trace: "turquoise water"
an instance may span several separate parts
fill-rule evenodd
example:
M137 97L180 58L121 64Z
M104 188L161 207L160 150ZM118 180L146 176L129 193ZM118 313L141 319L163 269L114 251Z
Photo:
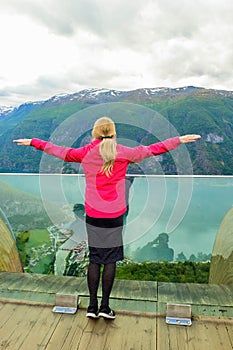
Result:
M130 189L129 202L129 212L124 234L125 250L128 256L134 259L136 257L142 260L147 260L151 258L152 248L156 248L157 243L144 247L153 241L162 233L167 233L168 241L168 247L173 249L175 260L181 251L188 259L192 253L196 255L200 253L211 254L215 239L220 223L233 204L233 177L183 177L161 176L136 176ZM84 202L83 196L85 183L83 176L73 175L35 175L1 174L0 180L15 189L38 196L44 201L54 202L72 214L73 204Z

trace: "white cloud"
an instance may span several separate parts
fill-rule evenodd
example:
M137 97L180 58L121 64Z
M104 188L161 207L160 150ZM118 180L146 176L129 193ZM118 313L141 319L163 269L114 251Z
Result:
M232 43L233 31L232 17L233 5L232 0L175 0L131 0L127 2L120 0L113 0L110 4L109 0L48 0L44 3L40 0L10 0L0 3L0 36L2 51L0 58L0 104L15 104L29 100L38 100L62 92L73 92L83 88L98 87L121 89L132 89L140 87L174 86L193 85L232 90L233 47Z

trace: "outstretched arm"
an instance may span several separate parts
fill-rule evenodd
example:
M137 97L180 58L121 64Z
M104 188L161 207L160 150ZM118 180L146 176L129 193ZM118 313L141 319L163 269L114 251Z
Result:
M164 140L165 141L155 143L148 146L143 146L141 145L133 148L125 147L124 148L123 156L131 162L140 162L144 159L149 157L154 156L168 152L178 147L180 144L194 142L201 138L201 136L199 135L193 134L191 135L186 135L178 137L179 136L168 139Z
M12 141L20 146L33 146L35 149L43 151L47 153L63 160L67 162L81 162L88 150L88 145L76 149L74 148L60 146L53 144L53 143L38 139L34 138L30 139L17 139Z
M59 146L54 144L53 143L38 139L32 138L34 139L20 139L14 140L12 141L16 143L20 146L32 146L39 150L46 152L48 154L52 155L56 157L64 160L67 161L67 155L69 151L73 152L71 148ZM68 161L74 161L70 159L69 159ZM79 159L75 160L78 161L78 160Z

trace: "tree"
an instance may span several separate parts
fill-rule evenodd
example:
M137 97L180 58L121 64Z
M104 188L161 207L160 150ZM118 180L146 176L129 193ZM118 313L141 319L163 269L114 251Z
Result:
M197 260L196 256L193 254L191 254L189 260L191 262L196 262Z
M187 259L183 252L182 252L178 254L176 260L177 261L181 261L182 262L187 261Z

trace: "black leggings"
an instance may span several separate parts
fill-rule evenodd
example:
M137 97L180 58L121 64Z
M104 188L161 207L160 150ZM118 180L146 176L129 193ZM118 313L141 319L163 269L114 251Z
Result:
M103 269L102 278L102 293L101 308L108 308L109 306L109 299L110 295L113 285L115 276L116 268L116 262L112 262L114 263L105 264ZM88 268L88 272L87 279L90 296L90 301L89 306L92 307L97 310L98 308L98 304L97 295L100 279L100 272L101 264L91 263L90 261Z
M89 306L97 310L98 306L97 294L100 280L100 275L101 267L103 264L102 283L102 293L101 308L109 308L109 298L113 286L116 270L116 262L124 259L123 250L122 234L123 224L123 215L116 218L93 218L86 215L86 228L88 237L88 241L90 257L90 262L88 268L88 272L87 279L90 296L90 304Z

